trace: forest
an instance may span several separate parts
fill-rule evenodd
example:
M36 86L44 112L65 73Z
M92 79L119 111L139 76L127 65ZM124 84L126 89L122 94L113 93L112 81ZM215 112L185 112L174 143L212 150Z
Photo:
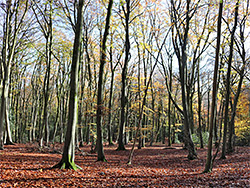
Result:
M42 187L103 187L171 187L247 187L250 183L250 51L249 0L115 0L0 0L0 63L0 187L6 187Z

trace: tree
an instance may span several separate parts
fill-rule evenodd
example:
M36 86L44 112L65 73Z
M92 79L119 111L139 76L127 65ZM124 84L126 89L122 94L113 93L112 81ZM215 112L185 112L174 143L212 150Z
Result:
M222 14L223 8L223 0L220 0L219 5L218 23L217 26L217 37L216 54L214 68L213 87L212 96L212 100L211 113L209 129L209 137L208 146L206 163L204 173L210 172L212 169L213 165L212 156L213 138L213 130L216 119L217 106L217 102L218 82L218 71L219 63L220 47L221 29Z
M200 139L200 147L203 148L204 148L202 133L201 117L201 108L202 98L201 94L200 81L200 62L198 62L197 69L197 82L198 98L198 116L199 132L198 132Z
M18 40L18 35L23 26L23 22L25 17L28 10L29 1L27 0L23 2L19 1L18 2L14 4L11 0L7 0L5 5L6 9L5 20L3 30L4 36L1 63L1 76L0 85L2 86L1 91L1 95L0 122L0 149L3 149L3 137L4 119L7 124L8 137L9 136L10 136L8 119L4 118L8 118L8 112L5 111L8 110L7 104L9 93L11 68L13 61ZM24 5L24 9L22 10L21 9L21 5ZM20 15L21 10L22 12ZM11 141L11 137L10 140L8 141ZM14 26L11 25L13 24Z
M84 0L79 0L78 3L77 16L76 29L74 42L73 53L71 71L70 76L71 74L70 83L70 91L69 108L68 117L69 117L66 135L65 139L63 152L61 161L53 167L55 168L59 168L72 169L77 170L75 169L80 168L75 164L74 160L75 156L75 134L77 122L77 116L78 110L77 112L78 98L78 76L80 57L80 50L82 34L83 20L83 8Z
M234 128L236 114L237 106L240 95L242 88L244 76L245 75L247 62L246 61L245 36L245 29L248 12L248 9L246 9L246 12L242 15L244 15L239 24L240 31L239 32L239 38L240 39L236 40L236 48L238 53L239 53L242 63L242 64L238 71L237 72L239 75L239 79L237 89L235 93L233 101L232 110L231 116L229 124L229 136L228 140L227 151L228 153L232 153L234 150L234 142L235 126ZM239 10L235 8L235 17L237 16L236 11ZM249 4L249 0L247 2L247 7ZM236 2L239 3L239 1ZM234 19L237 20L237 18ZM232 88L231 88L232 90L234 89Z
M112 136L112 121L113 113L112 109L114 105L113 106L114 96L114 84L115 78L114 80L115 75L115 71L121 58L123 53L120 54L119 53L117 62L113 66L113 54L114 52L113 47L113 43L114 33L115 32L111 33L110 52L109 50L110 55L110 59L109 59L111 75L110 88L109 98L108 109L109 109L108 116L108 125L107 123L108 139L109 145L113 145Z
M50 81L52 57L52 53L53 33L53 27L52 23L53 19L52 20L53 8L53 0L50 0L49 3L45 2L42 3L44 4L37 4L41 2L39 2L33 1L35 6L35 7L32 6L33 11L35 15L37 21L40 27L42 32L45 39L45 54L43 55L45 59L46 65L46 71L44 79L43 94L44 94L43 101L44 99L43 112L43 125L40 134L40 147L44 146L43 145L43 137L44 139L43 133L45 129L45 144L47 145L49 142L49 134L50 136L48 117L49 119L48 105L49 107L50 86Z
M226 155L227 131L229 119L229 103L231 90L230 89L230 85L231 71L233 54L234 48L233 50L234 42L234 37L236 30L237 26L238 16L239 0L236 2L235 9L235 18L233 28L231 34L230 49L228 61L227 75L226 78L226 90L225 107L224 124L223 141L222 150L221 159L225 159L226 158L225 153Z
M102 42L101 51L101 55L99 73L98 87L97 100L97 109L96 113L97 117L97 145L98 161L106 161L104 154L103 147L103 142L102 144L103 139L102 130L102 121L103 107L104 109L103 102L103 81L104 69L106 61L106 56L107 58L106 51L106 44L110 26L111 11L112 11L113 0L110 0L108 5L106 21L104 33Z
M120 122L119 131L118 146L117 150L125 150L124 142L124 138L123 133L124 135L125 119L125 107L127 102L125 101L127 100L126 95L127 77L127 69L129 60L130 48L130 43L129 28L130 20L131 6L131 2L130 0L126 0L125 3L122 3L122 9L125 16L125 57L124 64L122 68L122 79L121 98L121 103ZM126 4L126 8L125 6Z
M188 159L193 159L197 158L197 154L191 136L190 128L191 128L193 124L192 111L191 112L192 106L192 91L193 85L187 85L189 81L187 80L188 74L188 65L187 67L188 59L188 53L187 55L188 47L188 38L190 27L190 23L193 16L198 6L199 0L191 10L190 4L191 6L191 1L189 0L186 1L186 9L184 13L185 19L185 24L179 22L179 18L180 14L177 10L181 6L181 1L177 4L172 0L171 1L171 21L173 25L172 34L172 39L175 52L178 60L181 91L182 105L183 111L184 138L184 142L187 149L189 153L188 155Z

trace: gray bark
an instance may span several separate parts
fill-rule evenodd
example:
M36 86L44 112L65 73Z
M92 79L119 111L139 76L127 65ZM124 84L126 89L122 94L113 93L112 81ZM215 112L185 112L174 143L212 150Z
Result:
M60 162L56 165L55 164L54 168L61 168L72 169L77 170L75 169L79 168L75 163L74 161L75 157L75 136L77 121L77 116L78 110L77 112L78 94L78 75L79 71L80 55L80 50L82 34L83 16L83 10L84 0L79 0L79 2L77 14L77 19L75 37L74 42L73 53L71 71L70 76L71 74L70 81L70 91L69 108L68 119L69 117L67 129L64 146L62 158Z

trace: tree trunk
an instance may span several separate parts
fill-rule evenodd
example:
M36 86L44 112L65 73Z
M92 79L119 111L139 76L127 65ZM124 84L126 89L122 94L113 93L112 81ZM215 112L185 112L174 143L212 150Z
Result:
M82 111L83 105L83 101L82 103L83 97L81 93L81 95L80 99L81 101L79 105L78 120L79 127L78 128L78 143L79 143L78 147L83 147L83 129L82 131L83 124ZM83 89L82 92L80 92L83 93Z
M227 131L229 119L229 103L231 90L230 89L231 68L232 64L233 53L234 49L233 50L234 42L234 37L237 26L238 12L239 0L236 2L235 9L235 17L234 24L231 35L230 50L230 52L228 62L228 67L226 81L226 96L225 107L224 124L223 141L222 151L221 158L221 159L225 159L226 157L226 147L227 135Z
M171 0L171 8L173 12L171 16L171 21L174 25L173 29L172 30L172 40L176 55L177 55L179 68L179 73L181 89L182 109L183 107L182 113L183 117L184 135L184 142L186 147L188 151L188 159L192 160L197 158L197 154L194 145L193 141L192 141L190 129L193 123L192 110L192 92L194 92L190 89L193 89L192 85L188 85L188 79L187 81L188 76L187 57L188 38L189 34L190 26L191 19L193 14L191 16L190 13L190 7L191 1L189 0L186 1L185 19L185 23L182 27L183 27L183 34L176 34L176 36L174 36L174 31L178 32L180 28L178 27L180 27L177 23L180 21L176 17L178 13L175 6L175 1Z
M126 12L124 12L125 14L125 59L124 64L122 70L122 79L121 98L121 107L120 120L119 135L118 142L118 146L117 150L125 150L124 141L124 136L125 118L125 109L127 101L126 93L127 79L127 68L129 60L130 47L129 30L130 12L130 0L126 0Z
M209 84L211 83L208 83L208 89L207 98L207 105L208 103L207 112L207 125L205 130L208 130L209 129L210 121L210 88ZM208 82L209 82L210 77L208 74Z
M234 150L234 141L233 137L235 133L234 132L234 124L236 113L238 100L240 95L243 82L244 74L245 76L246 61L245 57L246 55L245 46L244 42L245 42L244 32L245 26L245 22L247 21L244 21L240 27L240 36L242 48L241 57L243 64L239 73L240 77L239 83L238 84L237 91L235 95L232 110L231 119L229 125L229 132L228 149L228 153L232 153ZM237 44L238 51L240 51L239 47Z
M20 6L19 2L16 3L17 5L15 10L12 10L13 3L12 0L7 0L6 3L6 10L4 10L6 14L5 16L5 20L3 28L3 35L4 35L3 39L2 62L1 66L2 74L2 78L1 82L2 86L2 94L0 104L1 102L0 115L0 149L3 149L3 139L4 123L4 119L6 111L6 104L9 93L10 72L11 70L10 68L13 60L18 38L19 31L20 31L25 17L28 9L28 0L24 2L23 2L25 6L24 9L20 15L20 11L19 6ZM11 17L15 18L14 19L14 23L11 22ZM18 16L21 19L17 19ZM8 121L10 120L5 120Z
M8 86L6 82L7 82L7 78L5 77L3 81L3 89L1 98L1 102L0 117L0 149L3 149L4 143L3 133L4 131L4 120L6 112L6 104L8 93Z
M110 0L108 6L105 28L102 44L101 49L101 57L100 62L99 77L98 86L97 105L97 109L96 113L97 119L97 160L100 161L106 161L103 149L103 144L102 125L102 118L104 106L103 95L103 82L104 68L106 61L106 44L109 31L111 14L113 2L113 0Z
M188 100L189 96L188 93L191 92L187 90L187 85L186 87L187 79L186 81L187 69L187 48L187 39L188 35L190 18L189 15L189 9L190 1L187 2L186 25L185 32L183 40L184 40L182 45L181 48L182 56L180 60L179 58L179 70L181 85L181 94L183 110L184 122L184 138L185 144L187 148L189 153L187 158L191 160L197 158L197 156L193 142L191 137L190 126L191 122L190 121L190 115L191 117L190 110L188 104Z
M174 122L172 121L171 120L171 110L172 106L171 103L171 99L169 95L168 100L168 133L169 131L168 140L168 146L172 146L171 145L174 141L171 140L171 122ZM171 93L172 91L172 67L173 61L172 63L172 58L170 59L169 72L169 80L170 78L169 85L169 89Z
M9 118L9 104L8 99L7 97L6 106L5 113L5 117L6 133L6 143L4 144L9 145L13 145L12 137L11 132Z
M199 72L200 66L200 62L198 62L197 67L197 79L198 87L197 85L198 95L198 122L199 126L198 130L199 130L198 132L200 140L200 148L204 148L202 133L202 125L201 118L202 120L201 113L201 107L202 99L201 95L200 80L200 70Z
M113 67L113 35L111 35L111 39L110 52L110 66L111 74L110 89L109 100L108 109L109 107L108 120L107 128L108 134L108 141L109 145L113 145L112 136L112 119L113 115L112 114L113 98L114 85L115 69L118 64L118 63ZM118 59L118 61L119 63L120 59Z
M77 15L77 19L75 35L72 61L70 83L70 89L69 110L69 114L68 112L69 117L67 129L64 146L62 158L60 162L53 167L56 168L75 169L79 168L75 163L74 161L75 157L75 134L77 122L77 116L78 110L77 112L78 96L78 74L80 58L80 50L82 34L83 16L83 8L84 0L79 0Z
M37 118L38 111L39 105L38 107L39 96L37 92L38 92L37 89L38 91L38 87L34 87L34 85L32 89L33 91L33 95L32 110L31 117L32 115L31 119L32 117L31 122L31 129L30 142L35 141L36 132L36 128ZM33 81L36 82L36 80ZM34 84L36 84L35 82Z
M219 7L218 21L217 30L217 38L216 55L214 69L213 85L212 98L212 104L210 121L209 130L209 136L208 147L206 163L204 173L210 172L212 169L213 164L212 161L212 156L213 138L213 128L216 120L217 104L217 94L218 86L217 88L218 82L218 73L220 49L221 28L221 24L223 7L223 0L220 0Z

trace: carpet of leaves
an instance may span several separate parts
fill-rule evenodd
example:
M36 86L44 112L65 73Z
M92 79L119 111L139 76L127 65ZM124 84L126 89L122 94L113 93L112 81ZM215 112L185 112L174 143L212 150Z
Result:
M182 149L178 144L171 147L166 147L162 145L158 145L151 147L146 147L140 150L135 150L132 166L127 164L130 146L127 151L115 151L116 146L105 146L105 155L108 162L96 162L97 157L89 155L83 156L81 152L77 151L75 163L83 168L79 171L55 169L49 169L61 159L61 154L54 153L54 151L62 151L62 145L57 145L40 150L36 144L17 144L12 146L5 146L4 150L0 151L0 187L250 187L250 147L237 147L235 153L231 154L224 160L216 159L212 173L202 174L206 160L206 149L197 149L199 159L189 161L186 157L188 152ZM90 146L86 146L80 148L85 152L90 152Z

